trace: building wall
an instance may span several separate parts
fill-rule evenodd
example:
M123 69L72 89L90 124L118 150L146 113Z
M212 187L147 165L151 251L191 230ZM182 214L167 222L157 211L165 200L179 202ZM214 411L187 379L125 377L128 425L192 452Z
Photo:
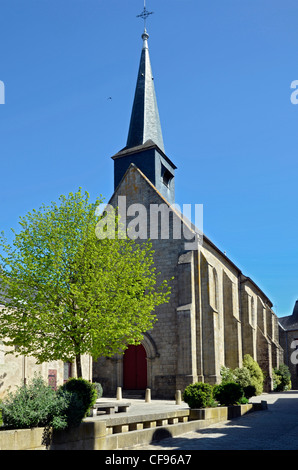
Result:
M284 362L289 368L291 376L291 384L293 390L298 390L298 364L296 364L298 358L298 354L295 348L291 346L293 341L298 341L298 329L286 330L281 327L279 329L279 337L280 343L284 350L285 351L284 356Z
M266 390L271 390L272 380L272 367L279 362L281 351L277 335L277 319L267 299L257 286L242 275L238 268L225 257L212 243L205 239L203 245L194 250L185 250L185 244L191 233L190 227L186 227L184 235L181 239L173 239L173 226L170 222L170 239L156 239L151 240L155 253L154 258L157 272L161 272L161 280L173 278L170 302L156 309L158 320L153 329L147 333L143 343L147 353L148 369L148 386L152 391L152 396L165 397L174 397L175 390L183 390L188 384L201 380L212 384L221 382L220 370L222 366L233 368L241 367L244 354L250 354L266 372ZM162 205L166 202L147 179L136 167L131 166L111 199L110 203L117 207L118 196L126 196L126 206L141 203L146 207L148 216L150 204ZM103 358L94 364L94 376L96 380L103 383L105 393L114 394L117 386L123 386L122 366L123 356L118 356L112 359Z
M52 384L56 386L62 385L69 376L69 368L61 361L53 361L41 364L37 364L33 357L23 356L18 356L14 353L15 349L9 348L3 345L3 341L0 340L0 399L2 399L6 396L8 392L14 392L16 388L29 382L34 376L34 374L40 374L46 383ZM82 362L83 375L85 379L92 380L92 361L88 356L84 356ZM70 374L74 376L76 372L74 363L71 368ZM1 312L4 307L0 305L0 315L1 317ZM14 354L5 354L12 350Z

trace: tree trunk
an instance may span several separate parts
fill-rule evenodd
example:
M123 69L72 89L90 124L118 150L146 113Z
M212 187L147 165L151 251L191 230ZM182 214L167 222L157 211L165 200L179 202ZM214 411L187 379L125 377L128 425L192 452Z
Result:
M81 356L82 355L78 354L76 356L76 364L77 374L77 378L82 378L82 369L81 360Z

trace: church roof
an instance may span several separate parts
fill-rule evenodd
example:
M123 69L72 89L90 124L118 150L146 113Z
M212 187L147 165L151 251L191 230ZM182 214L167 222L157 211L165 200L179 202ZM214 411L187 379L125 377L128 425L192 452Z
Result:
M164 152L164 146L161 127L159 114L156 97L153 77L149 54L148 41L149 36L146 29L142 35L143 43L135 93L127 142L126 148L131 148L143 145L146 141L151 140Z
M297 300L294 307L292 315L279 318L279 322L283 329L288 330L298 330L298 300Z
M132 155L133 153L137 153L141 151L142 150L147 150L155 148L157 148L162 155L165 159L167 161L171 164L174 169L177 169L176 165L169 159L165 153L161 150L159 146L154 143L151 139L149 139L143 144L130 148L126 147L121 150L111 157L114 161L118 158L124 157L128 155Z

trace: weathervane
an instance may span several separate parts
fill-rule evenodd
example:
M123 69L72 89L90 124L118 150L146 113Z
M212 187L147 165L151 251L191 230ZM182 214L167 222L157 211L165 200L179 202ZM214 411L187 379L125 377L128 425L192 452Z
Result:
M144 21L144 28L146 31L146 21L148 17L149 16L155 12L149 12L146 8L146 0L144 0L144 7L143 12L139 15L136 16L139 17L143 19Z

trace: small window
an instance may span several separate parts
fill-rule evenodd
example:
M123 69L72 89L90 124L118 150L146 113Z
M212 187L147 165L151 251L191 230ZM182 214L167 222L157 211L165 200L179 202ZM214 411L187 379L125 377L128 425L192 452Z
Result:
M48 372L48 385L54 390L58 389L57 388L57 370L51 369L49 369Z
M64 365L64 375L63 379L64 383L68 381L68 380L71 376L71 372L72 364L69 362L65 362Z
M173 177L173 174L163 165L161 165L161 175L163 183L168 187Z

